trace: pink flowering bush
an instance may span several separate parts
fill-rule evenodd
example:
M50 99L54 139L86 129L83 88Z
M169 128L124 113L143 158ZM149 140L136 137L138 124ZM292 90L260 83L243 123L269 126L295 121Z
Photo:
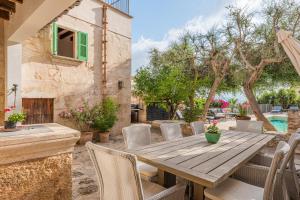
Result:
M87 132L91 131L91 128L93 120L93 109L89 106L88 102L84 102L82 106L78 107L79 108L72 109L69 111L62 111L59 115L60 118L67 119L74 121L74 123L78 128L81 132Z
M218 108L228 108L230 104L228 104L230 103L224 100L220 100L222 99L218 100L213 100L212 104L211 102L211 107Z

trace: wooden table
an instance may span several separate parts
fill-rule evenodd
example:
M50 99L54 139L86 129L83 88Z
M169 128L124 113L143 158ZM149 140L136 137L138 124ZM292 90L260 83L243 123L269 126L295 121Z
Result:
M252 158L270 141L275 137L273 135L249 133L250 132L223 131L220 140L217 144L208 144L204 135L200 135L187 137L170 141L163 142L141 147L130 151L137 156L139 160L159 168L159 182L167 187L172 186L176 180L176 176L181 177L194 183L194 191L195 199L203 199L203 191L205 187L213 188L233 174L236 170Z

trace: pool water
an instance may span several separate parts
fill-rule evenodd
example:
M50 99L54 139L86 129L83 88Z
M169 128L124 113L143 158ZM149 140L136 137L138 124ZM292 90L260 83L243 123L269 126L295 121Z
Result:
M270 117L269 120L273 126L278 130L276 131L283 132L287 132L288 130L288 123L286 118L282 117Z

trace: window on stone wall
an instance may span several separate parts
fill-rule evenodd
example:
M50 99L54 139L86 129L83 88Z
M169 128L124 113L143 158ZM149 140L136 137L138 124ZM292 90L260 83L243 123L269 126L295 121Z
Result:
M53 55L55 55L77 59L81 61L87 61L88 57L88 34L83 32L76 32L59 26L55 23L53 23L52 26L52 36L53 34L52 43L52 51Z

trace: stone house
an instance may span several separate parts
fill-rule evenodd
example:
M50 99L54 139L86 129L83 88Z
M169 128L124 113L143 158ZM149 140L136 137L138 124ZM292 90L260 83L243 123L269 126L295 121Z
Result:
M17 109L25 111L28 116L27 123L43 123L56 122L63 123L59 116L59 113L68 109L79 107L86 101L92 104L103 99L103 97L108 96L112 97L119 105L118 121L111 134L121 134L121 128L130 124L131 83L130 79L131 71L131 22L132 18L129 14L128 0L120 4L106 3L100 0L81 0L76 2L70 9L51 21L45 26L34 36L28 38L20 44L8 47L8 58L7 62L8 68L8 88L11 88L13 84L17 84L19 89L16 96L16 100L12 96L8 97L7 106L13 105L15 100L16 101ZM21 70L17 67L21 65Z

